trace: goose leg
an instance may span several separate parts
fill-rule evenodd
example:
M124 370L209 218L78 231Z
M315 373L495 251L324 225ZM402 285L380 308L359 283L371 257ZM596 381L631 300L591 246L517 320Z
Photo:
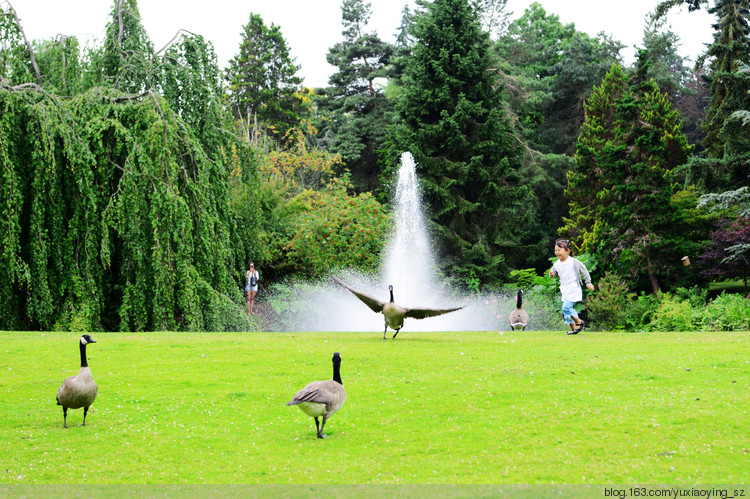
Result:
M63 407L64 417L64 428L67 428L66 420L67 418L67 407Z
M85 421L88 410L88 407L84 407L83 421L82 426L85 426Z
M320 429L318 417L314 417L315 422L316 426L316 431L319 435L321 430Z
M383 340L386 340L387 324L386 324L384 328L384 333Z
M323 419L322 424L318 432L317 437L321 439L325 438L327 436L323 434L323 430L327 420L327 419L324 415ZM317 417L316 420L317 422Z
M398 333L399 332L401 328L398 328L394 334L393 337L394 339Z

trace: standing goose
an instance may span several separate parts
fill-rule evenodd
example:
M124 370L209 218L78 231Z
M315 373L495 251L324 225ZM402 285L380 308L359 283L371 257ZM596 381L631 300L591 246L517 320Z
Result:
M84 408L83 422L82 426L85 426L85 420L89 407L93 404L98 392L97 385L93 378L87 362L86 349L86 345L90 343L97 343L87 334L81 335L79 346L81 362L81 367L77 375L66 378L58 390L57 395L57 405L63 406L64 422L64 427L67 428L67 409L73 409Z
M369 294L356 290L334 276L333 278L336 282L351 292L364 303L374 312L383 314L385 319L385 326L383 339L386 339L386 332L388 327L396 331L393 336L394 339L404 324L404 319L408 317L418 319L437 316L461 309L464 307L443 308L439 309L423 308L409 308L403 307L394 303L393 290L393 286L389 284L390 301L386 303L381 301Z
M529 321L529 317L527 312L523 309L522 300L523 292L520 288L517 293L516 304L516 309L510 314L509 318L509 322L511 330L515 330L519 328L523 331L527 325Z
M285 405L289 406L298 405L303 412L315 420L317 432L317 438L325 438L323 431L326 422L336 411L342 407L346 399L346 393L340 375L341 358L339 353L335 352L332 359L333 365L333 380L315 381L308 384L294 396L292 400ZM323 420L320 426L318 418L322 416Z

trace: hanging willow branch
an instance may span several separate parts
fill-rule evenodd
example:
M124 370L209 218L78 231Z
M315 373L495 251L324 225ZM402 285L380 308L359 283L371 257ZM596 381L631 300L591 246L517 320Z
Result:
M29 53L31 62L34 69L37 81L37 83L41 88L42 80L41 73L37 64L34 51L31 44L27 38L24 31L20 21L15 10L11 4L9 0L6 0L7 4L8 4L10 13L13 15L16 25L26 45L27 49Z
M0 329L153 330L221 330L248 327L239 304L243 298L232 276L246 255L229 201L229 166L219 151L242 150L245 142L224 134L211 157L183 120L156 91L130 95L99 87L70 99L57 97L28 84L15 90L0 83L0 269Z
M187 34L194 37L197 36L196 34L184 29L179 29L175 34L160 50L156 51L154 55L158 55L165 50L182 34Z

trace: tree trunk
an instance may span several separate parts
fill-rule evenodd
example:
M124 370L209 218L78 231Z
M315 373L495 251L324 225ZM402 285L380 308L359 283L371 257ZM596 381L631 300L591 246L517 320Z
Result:
M654 295L658 298L660 294L660 290L658 282L653 272L651 260L647 252L646 257L647 269L648 277L651 284Z

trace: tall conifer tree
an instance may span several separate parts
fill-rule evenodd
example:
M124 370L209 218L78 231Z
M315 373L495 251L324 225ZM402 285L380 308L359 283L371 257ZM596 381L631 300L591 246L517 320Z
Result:
M273 24L268 28L259 14L251 14L248 23L243 29L243 36L239 54L230 60L226 73L226 77L231 92L230 101L234 113L248 124L257 120L261 126L271 127L282 136L290 128L298 124L300 120L299 98L295 96L303 80L296 74L299 69L290 55L289 49L279 27ZM246 128L250 135L250 125Z
M570 183L567 193L571 200L571 215L577 220L567 228L590 234L589 239L599 257L617 271L630 273L633 279L646 274L653 293L659 295L660 279L669 276L685 247L680 209L671 201L678 188L673 169L685 163L692 150L682 132L680 115L673 108L668 98L652 80L644 81L648 71L647 54L642 50L636 72L626 86L619 66L614 66L600 87L596 89L587 105L587 116L579 141L576 170L569 174Z
M351 180L356 190L370 191L378 189L381 171L378 162L378 153L384 142L386 129L392 119L393 105L375 80L383 80L391 75L391 62L395 49L394 45L381 40L377 34L366 31L371 14L371 4L362 0L344 0L342 7L343 40L329 50L327 61L338 69L329 79L330 86L322 91L327 98L319 100L322 112L331 120L320 132L333 134L329 150L341 154L352 175Z
M389 142L389 161L395 166L402 151L411 151L416 160L426 202L446 260L447 270L466 278L477 277L482 283L495 282L506 277L509 267L506 258L520 255L525 245L530 243L525 228L531 209L531 189L521 186L517 171L519 165L519 147L501 103L502 91L491 70L488 35L481 30L476 14L467 0L437 0L424 4L424 11L418 13L414 33L416 41L404 79L398 108L402 123L394 131Z
M616 104L626 91L625 76L619 64L614 64L600 85L594 88L592 94L584 106L586 117L580 132L575 159L577 164L574 169L568 172L568 186L565 193L569 201L569 217L564 219L565 223L562 232L575 240L578 247L586 251L593 240L593 232L597 217L595 210L597 203L597 195L604 185L607 168L601 165L604 159L601 153L608 141L611 142L615 137Z

